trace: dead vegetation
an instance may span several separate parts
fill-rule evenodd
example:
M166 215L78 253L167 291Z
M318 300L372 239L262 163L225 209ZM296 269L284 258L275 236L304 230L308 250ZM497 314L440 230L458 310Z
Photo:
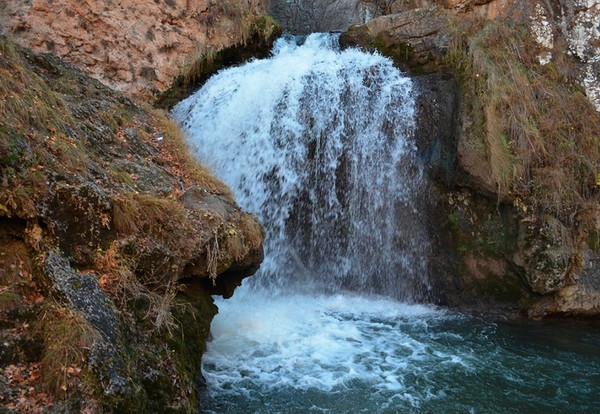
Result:
M469 28L457 27L453 46L446 60L460 77L463 89L471 103L471 118L483 118L483 123L476 125L469 135L471 145L483 151L499 193L509 194L513 200L518 200L522 208L533 210L540 214L550 214L573 226L581 214L598 207L600 194L597 181L600 170L600 117L574 82L576 64L572 57L560 52L549 65L541 65L538 61L539 47L531 38L526 28L516 23L498 22L477 23Z
M98 252L96 260L96 271L100 274L99 283L103 290L109 293L120 309L125 309L135 306L142 309L145 320L151 321L151 328L160 332L167 331L170 336L174 334L178 326L174 313L176 307L185 306L177 302L177 294L181 291L181 287L174 278L166 281L155 278L148 280L141 280L134 270L136 267L135 258L125 257L119 252L118 242L114 242L107 250ZM164 273L170 273L168 268Z
M81 314L68 309L63 298L55 294L42 266L48 251L87 249L90 260L71 259L70 266L81 274L96 275L98 284L120 310L119 320L127 326L130 343L121 350L132 372L164 362L163 372L149 371L154 376L151 384L137 385L137 392L151 393L156 400L131 398L127 404L173 404L172 397L184 405L194 406L193 385L202 344L208 334L208 326L215 311L209 295L201 289L193 295L182 291L181 277L186 264L195 257L202 257L209 234L226 219L215 214L213 221L184 204L184 195L192 188L198 193L198 200L207 195L231 209L232 220L243 222L243 216L234 205L230 190L207 171L193 156L182 133L165 112L140 105L106 88L51 56L38 56L22 50L0 36L0 338L18 338L10 344L14 353L0 362L0 368L11 377L0 388L0 404L21 412L34 412L44 406L67 404L90 395L94 404L107 404L96 374L87 363L89 351L100 334ZM67 230L73 222L96 239L79 240ZM247 235L257 250L262 242L261 226L256 225L255 236ZM235 258L240 260L249 247L236 245ZM202 277L204 263L200 259L198 277ZM23 344L32 345L32 352L23 350ZM172 348L178 348L179 355L172 354Z
M86 321L83 316L65 307L52 303L48 307L37 324L44 344L44 349L41 361L41 372L42 384L48 393L63 399L76 392L81 385L79 379L81 373L87 363L87 355L94 343L100 339L100 333Z
M223 195L233 201L233 196L231 190L221 181L215 178L213 174L203 165L198 161L189 145L187 140L178 125L172 120L161 110L147 108L153 116L156 128L164 131L164 135L160 145L162 149L157 158L157 162L162 165L173 176L179 180L184 184L192 182L203 187L212 193Z

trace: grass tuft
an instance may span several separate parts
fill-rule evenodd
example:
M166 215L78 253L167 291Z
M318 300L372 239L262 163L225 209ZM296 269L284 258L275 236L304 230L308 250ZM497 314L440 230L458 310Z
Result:
M41 379L45 389L50 393L59 398L67 398L77 382L77 377L86 363L88 354L93 344L101 338L100 333L85 320L83 316L67 308L55 303L49 306L39 322L44 344Z
M167 331L171 337L179 325L174 316L175 308L181 306L177 301L177 295L182 287L176 281L140 280L134 271L136 264L133 258L125 258L118 252L118 243L114 242L106 251L99 252L96 259L95 266L102 275L100 279L100 286L112 296L120 308L140 307L144 308L144 319L151 322L153 329L160 331ZM131 305L136 302L137 306Z
M536 59L540 50L524 26L502 22L477 23L465 34L457 32L447 62L458 75L468 100L472 101L471 118L484 120L471 132L470 140L484 149L493 179L500 192L525 199L537 213L553 215L566 223L573 223L579 213L600 203L596 176L600 170L600 116L588 101L578 86L574 84L575 65L571 57L560 55L551 65L541 66Z

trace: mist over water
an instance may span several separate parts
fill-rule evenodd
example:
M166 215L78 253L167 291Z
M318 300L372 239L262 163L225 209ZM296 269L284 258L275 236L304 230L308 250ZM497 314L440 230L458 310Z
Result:
M426 258L429 248L419 201L426 185L411 137L415 126L415 99L412 82L383 57L353 49L339 51L335 35L315 34L303 39L282 38L275 44L272 57L222 71L210 79L203 88L175 107L173 113L185 130L200 159L232 188L241 207L256 214L266 228L265 261L257 275L246 280L230 300L217 299L219 313L212 323L212 336L201 366L208 385L203 404L204 412L225 413L393 413L600 412L600 333L597 326L533 325L494 323L415 303L428 298L429 289Z

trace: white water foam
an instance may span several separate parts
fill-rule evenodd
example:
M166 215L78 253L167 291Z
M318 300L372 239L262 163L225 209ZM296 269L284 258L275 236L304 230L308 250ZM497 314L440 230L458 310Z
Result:
M563 351L545 337L532 341L531 326L523 333L511 326L500 328L495 324L420 305L404 304L389 298L407 300L422 297L427 288L425 254L427 246L417 201L421 186L421 172L409 137L414 125L414 102L411 83L383 57L354 50L338 51L335 36L313 34L300 46L290 38L278 41L273 57L221 72L195 94L177 106L174 112L195 144L200 158L233 188L242 207L256 213L267 228L266 257L264 267L227 301L217 300L220 311L211 326L213 337L204 356L202 367L208 386L202 409L212 413L379 413L600 412L597 396L600 389L600 334L574 341ZM561 346L573 333L549 330ZM364 292L378 293L387 297L368 295ZM361 291L361 297L346 291Z
M415 396L426 398L435 394L426 387L416 390L411 379L417 372L428 366L443 364L459 366L468 370L468 363L464 358L443 347L431 347L431 339L419 338L427 333L429 324L447 316L443 311L428 306L403 304L383 298L340 295L311 297L302 295L272 298L269 294L245 290L237 293L234 300L218 301L220 312L212 324L213 339L209 344L203 359L203 371L211 388L221 393L251 397L287 387L299 390L314 389L329 392L349 388L356 381L367 384L373 393L381 392L386 395L398 395L416 405Z
M213 77L196 93L176 106L172 114L181 122L198 154L233 190L241 206L258 215L267 230L266 252L260 275L251 282L280 291L295 283L294 291L305 289L337 291L341 288L410 300L427 293L425 251L427 247L422 216L414 196L420 191L422 170L415 156L415 148L410 138L414 127L414 103L411 80L398 71L387 58L353 49L339 51L335 35L313 34L299 46L294 38L280 39L275 46L272 58L253 61L242 66L225 70Z

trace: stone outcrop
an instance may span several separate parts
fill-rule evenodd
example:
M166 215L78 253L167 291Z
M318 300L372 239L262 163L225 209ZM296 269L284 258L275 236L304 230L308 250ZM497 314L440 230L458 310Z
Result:
M56 396L55 407L60 412L162 412L167 405L174 412L191 412L197 409L200 360L215 311L211 294L230 295L241 279L254 273L262 261L263 229L253 216L239 209L226 186L211 176L190 154L180 130L161 111L142 106L51 55L40 55L23 50L0 36L0 338L14 338L0 341L0 370L22 369L37 372L37 381L22 383L12 381L0 385L0 399L18 413L33 409L13 399L22 384L27 384L28 404L37 401L47 404L48 394Z
M403 69L408 71L412 68L422 66L441 57L449 48L449 24L451 14L446 10L437 6L426 7L407 10L401 13L381 16L359 26L353 26L341 36L340 43L343 47L357 45L371 49L376 49L394 59L395 63Z
M375 16L381 14L375 1L353 0L270 0L268 11L283 27L288 32L301 35L316 32L345 31L352 24L365 23Z
M529 29L540 48L538 59L541 64L549 64L557 53L566 53L577 58L576 74L572 74L585 90L589 99L600 112L600 46L598 42L600 35L600 2L596 0L557 0L549 2L541 1L501 0L414 0L392 2L389 9L391 14L381 16L367 22L363 25L351 28L345 36L344 42L386 50L393 57L397 55L400 61L421 65L438 57L448 49L448 35L452 25L460 24L461 20L476 18L495 20L509 19L522 21Z
M431 274L437 275L433 283L440 303L488 311L494 309L518 313L525 310L530 317L558 314L596 315L600 312L597 257L599 165L598 143L599 119L589 104L579 101L576 83L580 85L590 102L598 109L596 94L599 2L578 0L553 2L497 0L479 1L414 1L394 1L388 14L351 28L339 40L345 46L355 45L381 51L410 73L449 73L415 78L420 94L418 107L421 126L417 132L417 144L434 180L431 190L430 210L433 251ZM575 149L572 156L591 166L579 175L570 173L569 151L551 146L557 142L578 147L588 145L587 149ZM517 150L519 134L526 135L527 122L516 120L517 110L535 124L531 131L545 131ZM461 92L453 98L448 77L455 75ZM552 94L558 101L539 98L534 89ZM535 140L549 153L536 156ZM563 124L575 132L564 132L557 126ZM509 83L498 77L511 72ZM541 105L553 115L538 112ZM538 90L531 87L534 79L539 81ZM514 118L502 119L508 111ZM532 151L536 160L527 158Z
M159 0L139 2L130 0L114 1L86 0L36 0L25 2L14 0L4 0L0 9L0 30L20 44L39 52L50 52L77 66L105 84L130 96L144 100L152 99L160 92L168 88L172 82L193 59L208 51L217 51L229 46L244 43L249 35L255 17L266 13L266 0Z

